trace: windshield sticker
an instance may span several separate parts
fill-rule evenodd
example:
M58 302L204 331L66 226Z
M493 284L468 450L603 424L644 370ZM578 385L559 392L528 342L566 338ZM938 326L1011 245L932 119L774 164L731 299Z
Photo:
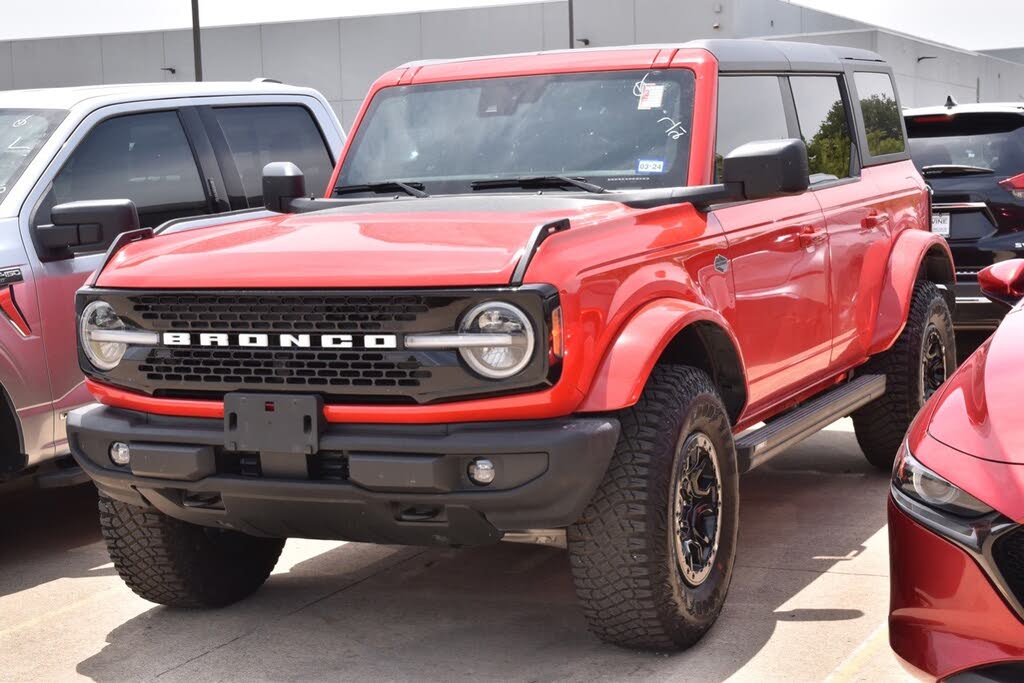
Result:
M661 108L663 100L665 86L662 84L654 84L644 83L638 103L638 110L648 110Z
M639 174L657 174L664 173L665 161L658 159L638 159L636 171Z

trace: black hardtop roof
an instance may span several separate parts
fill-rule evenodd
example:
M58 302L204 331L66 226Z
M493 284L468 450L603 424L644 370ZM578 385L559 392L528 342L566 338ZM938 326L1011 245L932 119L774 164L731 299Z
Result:
M799 42L751 39L712 39L688 42L680 47L689 48L702 48L712 53L718 59L720 71L789 71L842 72L850 61L884 64L884 59L875 52L856 48Z
M618 51L636 49L703 49L713 54L717 60L721 71L732 72L738 71L785 72L791 71L837 73L843 72L846 66L852 62L888 68L881 56L871 51L842 46L823 45L814 43L757 39L708 39L684 43L608 46L495 55L448 59L432 59L407 62L403 67L420 67L438 64L466 62L547 54L576 54L582 52Z

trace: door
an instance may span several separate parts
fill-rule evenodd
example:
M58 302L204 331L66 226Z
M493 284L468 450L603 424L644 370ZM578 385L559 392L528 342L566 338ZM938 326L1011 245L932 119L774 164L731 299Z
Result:
M177 109L126 114L103 119L69 141L70 153L53 164L59 168L42 189L43 193L31 213L29 235L35 226L49 223L50 210L54 205L77 200L129 198L136 203L142 226L155 227L167 220L210 213L216 205L210 196ZM102 263L103 252L77 254L70 258L51 259L40 250L36 281L44 345L49 364L54 410L61 415L71 408L89 401L77 359L75 319L73 302L75 292ZM66 440L63 423L57 423L54 430L58 450L63 448Z
M819 203L811 192L799 195L722 207L714 212L724 228L729 245L727 254L735 288L736 304L728 317L742 348L748 376L750 411L754 413L808 385L809 379L824 373L830 361L832 334L830 308L828 235ZM719 87L719 111L716 158L719 162L731 150L748 141L794 138L793 119L786 98L782 76L721 76Z
M891 218L884 203L879 202L879 188L871 178L862 174L854 141L850 101L841 77L830 75L793 76L789 78L801 134L808 148L812 192L821 206L829 236L831 259L832 318L834 339L830 363L833 370L839 371L862 360L870 343L877 315L879 285L883 280L890 252Z

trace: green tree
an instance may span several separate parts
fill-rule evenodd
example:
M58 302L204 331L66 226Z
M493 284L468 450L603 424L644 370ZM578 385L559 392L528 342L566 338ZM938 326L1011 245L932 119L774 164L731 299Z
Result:
M841 100L837 100L830 109L818 131L810 141L804 140L807 146L809 159L809 169L811 174L827 174L842 178L849 175L851 148L851 139L845 109Z

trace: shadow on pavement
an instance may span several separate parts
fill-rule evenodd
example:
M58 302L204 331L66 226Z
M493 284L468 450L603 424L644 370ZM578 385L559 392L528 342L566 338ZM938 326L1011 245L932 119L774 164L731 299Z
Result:
M209 612L181 611L156 607L108 633L108 646L78 665L78 674L104 681L159 677L163 680L212 679L491 679L516 680L664 678L725 679L755 657L783 622L827 623L862 618L864 611L814 603L814 590L802 595L797 609L785 605L820 578L829 582L863 551L865 542L884 527L888 477L865 464L851 432L833 431L813 438L742 480L743 515L738 562L729 599L719 623L697 647L677 655L632 652L601 644L589 635L574 594L566 554L555 549L509 544L466 550L427 550L348 544L315 556L272 578L258 594L236 606ZM855 591L888 591L884 556L876 563L840 577L855 584ZM856 598L842 607L859 606Z
M68 553L68 551L100 541L96 491L92 484L49 490L29 489L0 493L0 597L22 591L56 579L113 574L113 570L92 571L97 565L109 562L104 548L101 552Z

